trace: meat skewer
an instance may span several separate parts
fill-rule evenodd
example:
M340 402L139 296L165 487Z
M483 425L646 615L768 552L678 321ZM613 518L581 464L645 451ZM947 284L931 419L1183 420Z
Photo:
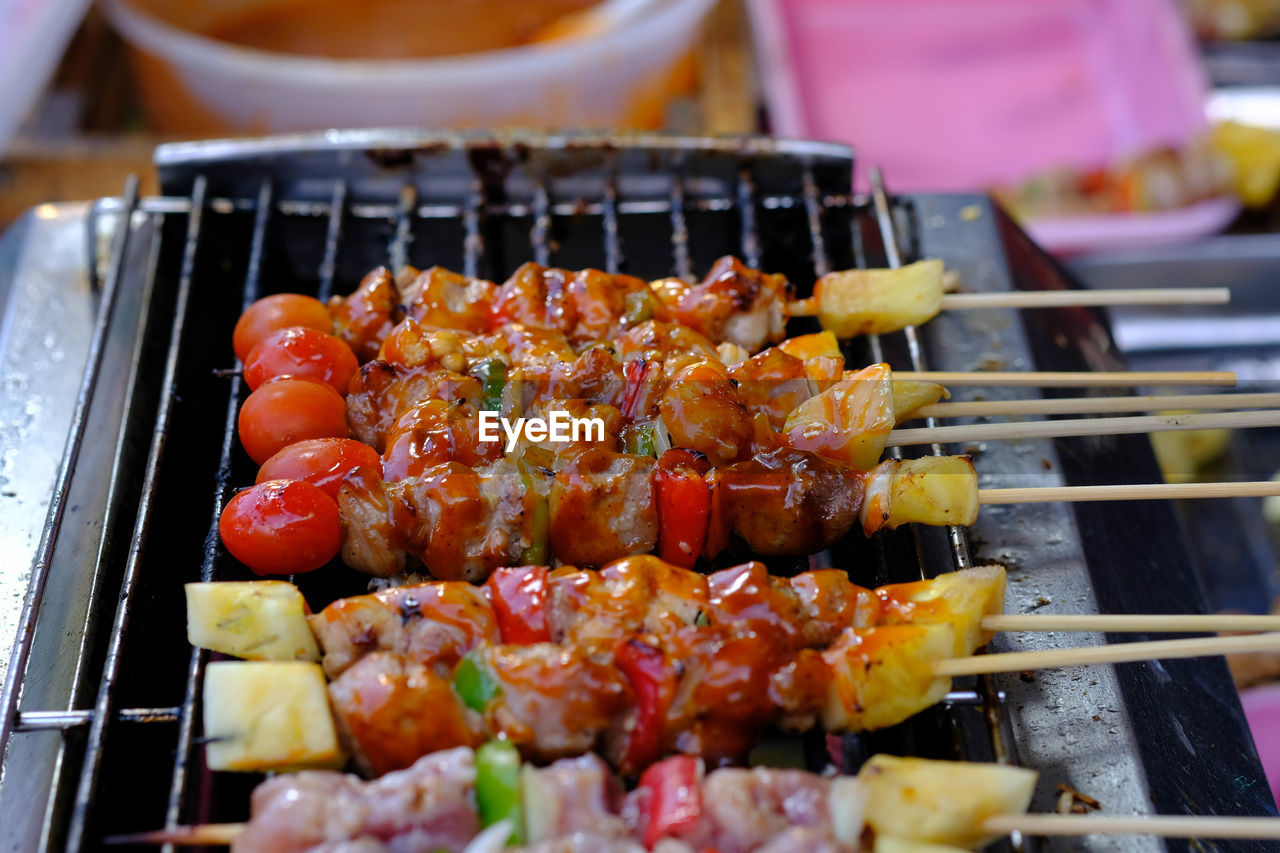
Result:
M954 675L1098 662L1216 654L1241 648L1276 648L1278 634L1094 647L1052 652L971 656L1001 620L1004 571L987 566L920 582L862 591L838 571L808 572L788 580L769 577L759 564L747 564L706 577L647 558L632 558L598 573L532 567L502 570L481 591L460 583L434 583L341 600L308 620L320 645L278 640L290 624L294 635L309 635L297 591L285 584L267 584L293 593L291 618L273 601L272 647L264 648L236 627L257 625L240 583L188 585L190 641L232 654L315 660L323 649L329 699L317 669L311 675L320 694L298 699L295 716L305 720L307 704L326 720L332 705L343 739L366 772L380 773L407 765L431 749L477 744L488 734L500 734L542 760L597 748L625 772L635 772L671 749L701 755L711 761L740 760L766 722L801 730L819 718L828 731L866 730L898 722L943 698ZM205 693L211 767L243 770L254 705L235 679L264 671L252 664L213 664ZM1161 617L1095 617L1089 628L1122 630ZM330 734L318 759L336 758ZM424 713L433 723L424 730L413 725ZM1274 619L1253 626L1275 628Z
M497 850L512 842L517 850L611 851L615 853L660 849L666 853L713 849L726 853L824 851L891 850L894 842L946 845L945 850L969 849L999 837L984 828L991 816L1013 819L1025 813L1037 776L1032 770L1000 765L875 756L854 776L823 776L803 771L764 768L705 770L697 760L678 756L650 767L634 791L626 794L605 765L593 756L561 759L544 768L520 764L503 742L491 742L474 751L464 748L426 755L409 768L370 782L332 772L312 771L265 781L253 791L251 820L244 824L211 825L117 837L115 843L231 844L236 853L347 849L376 853L390 849Z

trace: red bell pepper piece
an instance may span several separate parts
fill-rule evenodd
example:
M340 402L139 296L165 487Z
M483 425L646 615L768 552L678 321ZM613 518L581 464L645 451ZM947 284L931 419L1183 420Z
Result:
M551 639L546 617L548 578L549 569L545 566L500 567L491 574L485 586L504 643L521 644L547 642Z
M710 469L707 461L686 450L672 449L663 454L657 465L655 480L659 523L659 557L667 562L685 568L692 568L699 556L704 552L712 506L712 493L704 475Z
M701 762L693 756L677 755L650 766L641 777L639 786L648 790L644 844L651 849L663 838L680 836L688 833L698 825L703 814Z
M622 416L629 421L634 421L640 418L647 406L647 394L645 393L649 378L658 366L641 358L636 358L625 363L623 370L625 381L621 409Z
M663 651L636 638L621 641L615 651L615 664L628 680L635 695L637 712L634 726L620 768L625 775L650 764L660 758L665 749L663 740L666 716L675 692L676 682L674 668L668 664Z

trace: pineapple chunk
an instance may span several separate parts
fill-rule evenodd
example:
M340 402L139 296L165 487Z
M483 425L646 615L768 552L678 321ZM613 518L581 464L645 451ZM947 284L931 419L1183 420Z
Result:
M784 429L792 446L845 462L856 467L866 469L876 465L883 451L889 433L895 425L891 371L886 364L876 364L852 373L826 390L804 401L787 416Z
M783 341L777 345L778 349L803 361L821 357L843 359L843 355L837 338L830 330L817 333L797 336Z
M301 593L291 584L281 581L189 583L185 585L187 608L187 635L191 645L250 660L293 661L320 661L320 651L306 620L307 607Z
M895 471L890 489L888 513L885 524L892 529L910 521L933 525L970 525L976 520L979 510L977 476L970 458L962 456L926 457L902 461Z
M991 639L992 634L983 630L981 624L984 616L1003 613L1006 585L1006 572L1002 566L987 565L944 574L930 580L883 586L874 591L881 602L881 624L930 624L944 620L955 628L955 657L968 656Z
M940 311L944 288L942 260L922 260L899 269L857 269L834 272L820 278L815 285L814 296L819 306L818 316L823 328L842 338L865 334L877 334L900 330L906 326L923 324Z
M957 847L909 840L888 836L876 836L871 853L959 853L970 848Z
M895 416L898 424L916 417L915 411L924 406L932 404L949 396L947 389L942 385L921 381L894 379L893 384L893 396Z
M340 768L345 762L333 723L325 679L320 664L305 662L265 662L219 661L208 664L204 682L204 735L206 739L206 760L210 769L253 772L310 768Z
M831 732L874 730L896 724L941 700L950 688L950 678L936 676L933 669L938 662L951 658L955 643L953 626L944 622L927 625L895 625L847 629L836 643L821 653L831 672L831 680L822 719L824 727Z
M876 755L865 764L858 778L868 786L867 821L876 834L905 840L963 847L976 847L993 839L982 827L985 820L992 816L1024 813L1029 805L1037 777L1035 771L1005 765L942 761Z

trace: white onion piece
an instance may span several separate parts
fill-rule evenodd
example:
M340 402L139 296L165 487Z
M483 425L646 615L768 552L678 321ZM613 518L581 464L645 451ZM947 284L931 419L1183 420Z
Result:
M837 840L856 848L860 841L865 825L865 808L868 794L867 787L855 776L839 776L832 780L828 796L828 803L832 821L832 831Z
M471 840L463 850L463 853L502 853L515 828L510 819L503 819L486 828Z

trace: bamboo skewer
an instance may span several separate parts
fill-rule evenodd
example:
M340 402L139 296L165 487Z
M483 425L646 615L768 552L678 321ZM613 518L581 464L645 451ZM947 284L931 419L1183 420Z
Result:
M109 836L104 839L104 843L110 845L137 845L150 844L157 845L174 844L186 846L230 846L243 833L248 824L242 823L224 823L220 824L203 824L180 827L170 830L158 830Z
M1137 642L1096 646L989 654L939 661L934 667L935 675L950 677L1086 665L1200 657L1252 652L1280 650L1280 631L1242 636L1222 636Z
M895 429L888 435L887 446L921 445L1006 439L1048 438L1095 435L1115 435L1185 430L1266 427L1280 426L1280 409L1216 413L1088 418L1026 422L1008 422L956 425L926 428Z
M1095 414L1188 409L1223 409L1280 408L1280 392L1244 393L1122 396L1116 397L1084 397L952 402L942 402L922 406L912 413L914 417L927 418Z
M941 310L960 310L1002 308L1024 308L1178 305L1213 305L1230 303L1230 288L1216 287L1212 288L1144 288L1097 290L1017 291L982 293L947 293L942 296Z
M1129 633L1162 632L1223 632L1280 631L1280 615L1227 614L996 614L983 617L981 627L986 632L1044 632L1048 631Z
M1169 483L1041 487L1026 487L979 489L978 499L979 505L994 505L1020 503L1108 501L1119 500L1151 500L1240 497L1265 497L1280 495L1280 481L1242 481L1234 482L1173 484Z
M1072 307L1137 306L1168 305L1217 305L1230 303L1230 289L1220 288L1144 288L1101 290L1085 290L974 292L946 293L941 296L940 311L1007 308L1022 309ZM793 317L816 316L821 307L813 297L791 301L787 305L787 313Z
M1254 817L1170 815L1108 815L1009 814L987 817L982 824L983 830L992 835L1002 836L1015 832L1036 836L1138 835L1179 838L1280 839L1280 817ZM108 837L106 844L175 844L187 846L226 846L232 844L247 826L241 823L195 825L170 831L164 830Z
M1133 815L1103 815L1011 814L988 817L982 825L991 835L1006 835L1015 831L1037 836L1129 835L1145 835L1180 838L1280 839L1280 818L1266 817Z
M1066 387L1199 386L1235 386L1236 373L1224 371L1085 371L1047 372L1025 371L894 371L894 378L930 382L949 386Z

